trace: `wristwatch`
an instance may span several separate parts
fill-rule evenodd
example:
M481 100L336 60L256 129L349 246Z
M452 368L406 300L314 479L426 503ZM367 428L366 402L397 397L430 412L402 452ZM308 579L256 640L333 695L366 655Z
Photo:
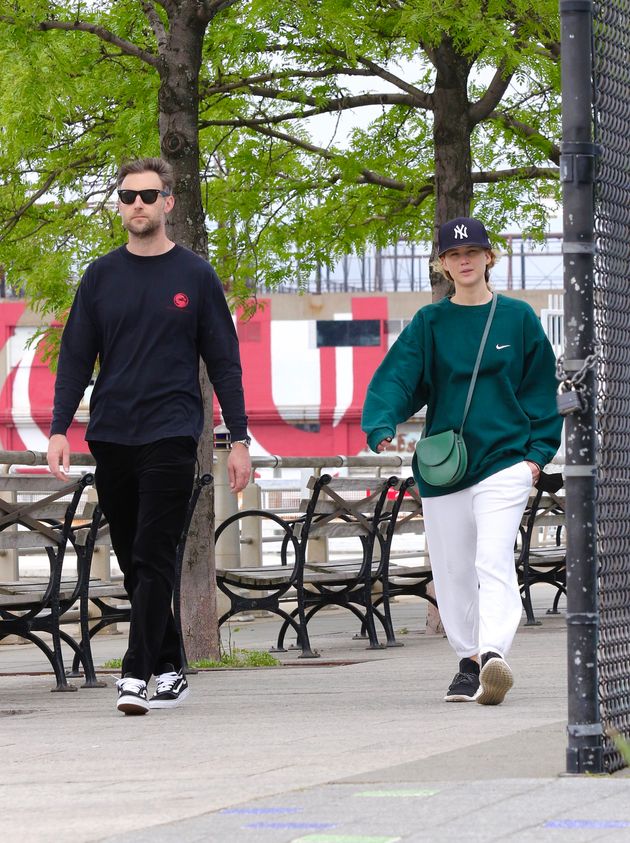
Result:
M241 444L245 446L247 448L249 448L251 444L251 439L248 435L246 437L240 440L236 440L231 443L232 446L236 444Z

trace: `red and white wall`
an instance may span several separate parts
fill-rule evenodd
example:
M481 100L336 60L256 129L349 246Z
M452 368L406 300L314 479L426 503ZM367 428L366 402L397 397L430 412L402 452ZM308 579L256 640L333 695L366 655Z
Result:
M360 428L361 409L369 380L402 326L419 307L429 302L428 293L401 293L376 296L342 294L316 295L277 295L260 301L261 306L251 320L237 322L243 368L245 393L253 453L302 456L350 455L365 451L365 438ZM46 450L55 378L35 349L26 348L40 321L22 302L4 301L0 303L0 448L7 450ZM374 345L317 347L317 320L377 320L379 325ZM87 395L68 434L73 451L87 451L83 436L88 416ZM547 304L547 290L527 296L538 312ZM405 430L395 448L407 450ZM215 401L215 424L220 419Z

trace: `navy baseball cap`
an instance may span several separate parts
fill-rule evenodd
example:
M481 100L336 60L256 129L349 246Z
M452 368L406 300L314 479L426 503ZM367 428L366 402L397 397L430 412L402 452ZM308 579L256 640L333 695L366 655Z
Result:
M485 226L478 220L473 218L455 218L440 226L438 238L438 255L440 256L449 250L461 246L478 246L487 249L492 249Z

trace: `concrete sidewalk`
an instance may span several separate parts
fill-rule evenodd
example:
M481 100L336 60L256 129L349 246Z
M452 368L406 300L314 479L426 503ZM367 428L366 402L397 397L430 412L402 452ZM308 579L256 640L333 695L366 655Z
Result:
M630 840L630 781L624 777L565 777L566 721L566 635L563 617L544 615L547 597L537 603L542 626L520 629L509 660L515 674L515 686L501 707L445 703L441 700L458 664L445 639L424 634L425 604L410 599L394 604L394 623L404 647L378 651L366 651L364 642L351 639L358 624L347 611L325 611L312 622L312 638L321 660L299 661L297 650L284 654L282 668L206 671L191 677L191 696L178 710L155 710L138 719L116 713L114 678L106 689L80 689L77 693L51 694L52 675L26 675L45 668L45 658L31 645L0 647L0 825L3 840L129 843L171 841L225 843L393 843L397 841L587 841ZM231 645L262 650L272 645L279 621L265 618L234 625ZM123 654L126 636L102 636L94 643L97 663Z

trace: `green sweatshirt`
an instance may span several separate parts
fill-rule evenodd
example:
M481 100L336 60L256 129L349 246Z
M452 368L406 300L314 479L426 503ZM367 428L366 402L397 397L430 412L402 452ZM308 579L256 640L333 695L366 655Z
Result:
M562 421L556 407L555 359L551 346L533 309L523 301L498 295L496 309L481 363L475 389L463 433L468 453L468 470L459 484L447 488L430 486L419 477L414 455L413 472L422 497L444 495L472 486L489 476L522 460L534 461L542 468L552 459L560 444ZM463 306L445 299L421 308L396 341L375 373L368 388L361 424L372 450L385 438L394 436L398 424L404 422L426 405L426 436L461 427L470 380L491 304Z

